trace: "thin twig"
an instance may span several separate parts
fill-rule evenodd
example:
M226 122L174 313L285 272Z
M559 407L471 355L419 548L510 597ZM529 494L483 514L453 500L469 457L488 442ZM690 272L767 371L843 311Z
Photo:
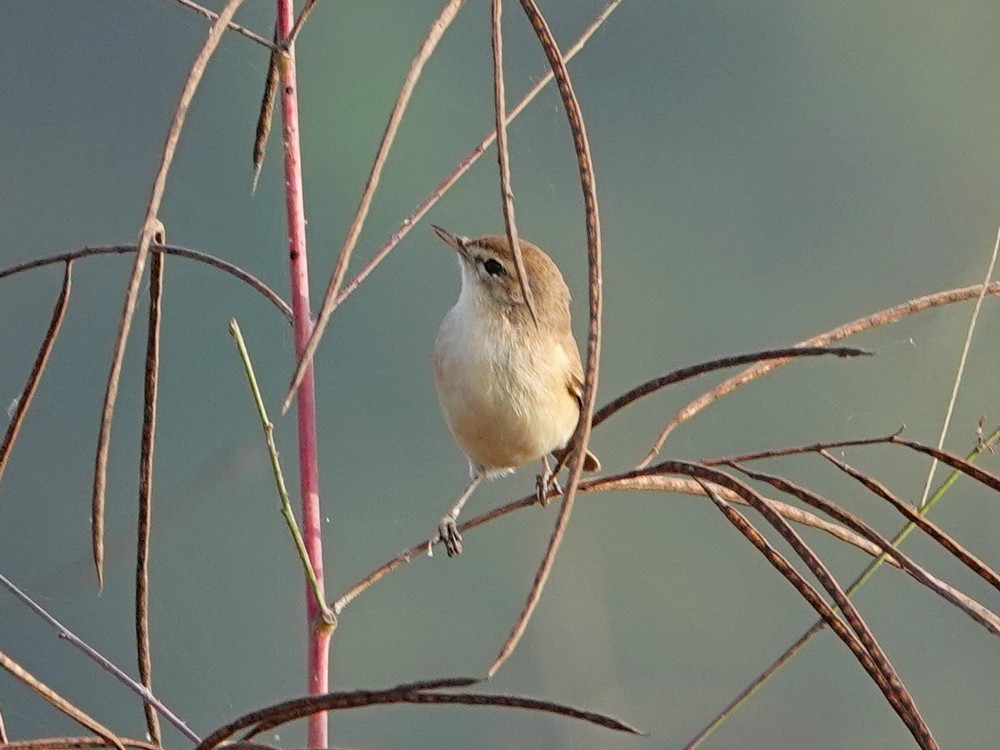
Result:
M235 265L215 256L180 246L164 246L152 245L149 250L154 253L163 253L200 262L225 272L242 281L269 300L290 322L292 318L292 311L289 305L273 290L254 276ZM0 279L47 265L101 255L109 255L133 253L137 251L137 245L112 245L104 246L85 247L78 250L44 257L0 269Z
M953 385L938 441L936 446L938 450L943 449L961 384L968 355L987 287L993 274L1000 248L1000 227L998 227L996 239L980 293L976 301L970 320L959 361ZM921 495L918 507L923 507L927 500L938 463L936 457L931 463Z
M593 423L594 428L611 416L640 398L655 392L665 387L717 370L757 362L779 359L789 359L832 355L841 358L850 358L862 356L871 356L871 352L862 349L842 347L790 347L725 357L678 369L639 385L602 407L594 414Z
M430 28L410 66L390 115L358 206L335 265L314 327L305 348L299 357L297 366L283 403L282 412L287 412L309 366L335 306L336 298L344 279L350 259L361 233L384 167L409 101L426 63L463 4L465 0L449 0Z
M112 745L120 750L124 750L124 746L114 732L80 709L33 675L0 650L0 667L31 689L58 710L84 727L103 738Z
M857 480L877 496L887 501L911 523L919 528L971 570L1000 592L1000 576L987 565L958 542L908 504L904 502L890 491L883 484L855 469L822 448L818 453L843 472Z
M678 477L665 477L652 473L648 468L640 471L631 471L616 475L601 477L581 482L580 492L585 493L625 490L653 491L691 495L701 497L706 495L695 480ZM772 507L784 517L799 524L821 530L875 557L881 554L880 548L858 535L801 508L771 499ZM372 571L342 594L331 606L334 612L339 615L350 603L371 586L396 569L408 563L414 558L426 553L430 540L424 540L414 545ZM537 497L534 493L490 510L459 525L459 530L463 533L516 511L537 504ZM749 503L734 492L721 490L728 501L745 505ZM547 493L550 499L560 497L554 490ZM889 560L890 564L896 565L895 561Z
M798 654L801 650L813 637L824 629L825 621L821 617L733 699L704 727L685 745L685 750L694 750L743 705L778 672ZM885 562L889 562L889 558L884 552L867 565L865 569L845 590L848 596L852 595L861 588L880 566ZM918 511L920 515L926 515L938 500L942 497L962 473L955 469L938 488L924 507ZM915 523L908 523L892 539L893 546L898 547L915 527ZM983 448L978 446L968 455L967 460L973 462L981 455ZM987 445L1000 438L1000 428L997 428L982 444Z
M889 439L889 443L904 446L916 451L933 457L996 491L1000 493L1000 477L976 466L969 462L949 452L937 449L894 435Z
M855 320L801 342L800 346L822 346L874 328L893 323L909 315L934 307L980 297L983 293L983 284L943 291L910 300L894 307L879 311L869 316ZM689 403L668 422L647 454L639 465L648 465L660 451L666 439L675 428L687 421L707 406L753 380L787 363L787 360L777 360L757 364L729 378L714 388ZM1000 281L986 286L985 295L1000 295Z
M307 0L306 4L296 19L286 42L286 46L294 44L304 24L308 18L317 2L317 0Z
M525 303L536 326L538 325L538 318L521 251L516 224L511 181L510 161L507 136L505 90L503 67L502 16L502 0L491 0L492 17L491 22L491 42L493 57L494 102L495 122L497 137L497 150L500 180L500 194L506 234L513 256L518 283Z
M150 293L144 383L143 421L141 434L137 534L137 552L135 590L135 622L139 679L145 688L152 690L149 621L149 561L152 518L152 487L159 363L161 313L164 265L162 254L153 253L150 265ZM162 746L162 736L156 710L147 703L143 703L149 737L156 746ZM157 238L160 243L166 240Z
M1000 635L1000 617L976 601L970 607L970 599L928 572L909 557L894 547L892 543L859 519L817 493L808 490L782 477L761 472L752 471L736 463L731 462L730 466L755 480L764 482L779 490L795 497L827 514L845 526L873 542L913 578L960 609L995 635Z
M93 748L114 747L109 741L99 737L51 737L45 738L4 742L1 750L81 750L85 748ZM157 746L149 742L121 737L120 741L124 747L140 750L158 750Z
M103 405L95 463L92 504L92 547L99 589L103 589L104 530L104 514L111 427L117 396L126 343L133 319L143 272L156 226L158 212L166 186L166 181L188 109L207 65L235 12L245 0L229 0L211 27L203 47L193 63L169 128L140 234L137 250L116 337Z
M524 632L543 591L563 539L574 504L588 447L596 398L601 339L602 284L602 256L599 212L593 163L582 113L566 67L565 60L547 23L533 0L521 0L521 5L539 40L555 76L572 135L584 201L587 242L589 318L584 382L579 421L570 443L573 453L569 466L569 479L556 523L522 610L488 672L491 678L514 651Z
M65 316L72 285L72 261L66 261L61 289L53 310L49 325L26 384L16 403L16 407L0 447L0 480L2 480L10 455L22 424L35 393Z
M230 20L227 24L227 28L238 33L255 42L274 51L280 51L280 47L260 36L254 32ZM191 0L175 0L180 4L211 20L217 20L219 16L215 12L196 3Z
M351 295L440 199L471 167L494 142L497 135L495 130L489 134L466 156L458 164L439 186L433 191L402 221L397 229L371 258L365 263L352 280L343 286L334 303L331 314ZM585 45L623 0L612 0L586 29L573 46L566 51L565 60L570 61ZM549 68L508 114L506 120L508 125L520 115L554 77L553 71Z
M823 600L818 591L801 576L790 564L753 526L745 516L711 490L710 486L706 481L705 488L713 501L730 521L800 593L849 648L862 666L876 683L896 712L908 727L922 749L929 750L939 747L913 704L909 694L897 679L894 683L887 671L879 649L874 654L862 634L848 628L833 609ZM793 544L797 552L808 547L798 544ZM818 562L813 554L813 561ZM809 567L815 571L811 563Z
M471 693L430 692L405 685L382 690L339 692L294 699L246 714L218 729L208 736L195 750L212 750L230 737L243 730L253 728L246 734L248 738L261 731L323 711L344 710L368 706L399 704L496 706L545 712L582 720L613 730L634 734L642 734L638 730L611 717L561 704L518 696Z
M7 732L6 727L3 716L2 708L2 704L0 704L0 744L9 744L9 738Z
M22 590L0 573L0 584L48 624L57 631L59 638L67 641L119 680L142 699L156 707L160 714L178 729L182 734L195 743L200 742L200 737L196 734L179 718L154 695L150 691L130 677L119 668L72 632Z
M293 540L314 598L325 622L331 625L336 625L336 618L327 605L325 596L321 588L312 565L304 542L293 513L274 438L274 427L268 416L244 339L237 321L232 319L229 326L230 333L234 339L241 358L261 423L280 501L281 511Z

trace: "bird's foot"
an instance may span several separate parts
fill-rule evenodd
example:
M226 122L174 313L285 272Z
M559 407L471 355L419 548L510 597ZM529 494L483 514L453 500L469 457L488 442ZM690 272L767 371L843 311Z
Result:
M539 504L543 507L547 507L549 500L548 494L550 490L555 494L562 495L562 489L557 478L546 465L542 473L538 474L536 478L536 498Z
M462 554L463 548L462 537L457 526L456 519L450 515L445 515L441 520L438 527L438 535L437 539L442 542L449 557L453 557Z

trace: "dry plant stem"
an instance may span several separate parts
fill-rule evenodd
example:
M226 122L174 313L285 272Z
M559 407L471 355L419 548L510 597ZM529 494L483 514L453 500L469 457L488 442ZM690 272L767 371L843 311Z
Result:
M9 743L9 738L7 732L5 723L3 718L2 707L0 705L0 744L5 744Z
M351 256L359 238L383 170L410 98L426 63L465 0L449 0L438 17L432 24L423 43L413 60L396 100L371 169L356 212L333 270L315 326L305 348L299 356L297 367L283 405L283 413L287 411L303 379L335 306L336 298L344 279Z
M14 678L28 687L58 710L84 727L103 738L115 747L125 750L119 738L112 731L64 698L41 681L0 650L0 668L11 674Z
M268 416L256 379L251 360L237 321L233 318L230 322L230 332L236 343L245 371L261 423L280 501L281 511L293 540L314 598L319 607L324 622L332 626L336 624L336 618L326 604L324 595L312 566L310 559L293 513L274 438L274 427Z
M286 53L279 62L281 86L283 165L290 279L292 301L295 357L300 359L313 329L310 300L302 171L302 161L299 131L297 75L294 46L288 43ZM303 371L303 378L297 401L298 451L301 511L304 542L319 591L324 591L324 575L314 374L311 365ZM313 695L327 692L329 688L329 648L333 627L324 620L320 604L307 581L305 587L307 623L307 691ZM276 35L283 45L288 40L294 20L293 0L276 0ZM311 748L320 748L328 746L328 727L325 714L316 714L309 719L308 742Z
M234 31L263 46L273 50L278 50L275 45L252 31L234 22L231 21L226 24L228 29ZM213 21L218 19L218 14L190 0L175 0L180 4Z
M195 750L212 750L240 731L249 729L244 739L292 721L324 711L341 710L378 705L403 704L492 706L540 711L586 721L609 729L640 735L638 730L608 716L552 702L516 696L469 693L450 693L430 692L405 685L382 690L339 692L293 699L245 715L220 728L207 737Z
M904 446L916 451L933 457L996 491L1000 493L1000 477L973 465L969 462L948 452L939 450L894 435L887 441L892 444Z
M491 44L493 56L494 105L497 140L497 149L500 180L500 194L506 233L509 244L513 251L514 263L520 290L533 320L538 326L538 320L530 287L527 280L527 276L518 239L511 182L510 161L507 136L505 90L503 67L502 16L502 0L491 0L492 20Z
M0 573L0 584L54 629L57 633L59 638L67 641L82 652L125 685L142 699L156 707L160 714L178 729L185 737L196 743L201 741L199 736L147 689L127 675L119 668L68 629L45 609L3 575Z
M105 395L96 454L92 502L92 545L99 590L103 588L104 532L104 513L111 426L117 395L126 342L133 319L143 272L158 220L157 216L166 186L166 180L188 109L210 58L214 52L235 12L244 0L228 0L219 16L213 24L202 48L193 64L182 92L169 129L140 235L135 259L118 328Z
M495 130L488 135L461 161L447 178L408 216L401 223L399 227L373 256L370 260L365 263L352 280L343 286L335 301L331 314L346 300L438 201L469 169L495 141L497 134ZM565 58L567 62L573 58L620 4L624 0L613 0L592 22L577 41L566 53ZM526 108L555 76L549 69L508 114L506 120L508 126Z
M935 750L938 746L925 723L916 710L908 693L898 680L893 681L886 673L885 666L866 644L860 633L851 631L821 596L753 526L746 517L721 498L706 484L706 490L713 501L730 521L796 589L816 610L853 653L859 662L877 684L889 702L908 728L920 747L926 750Z
M624 490L653 491L704 496L704 491L695 480L677 477L665 477L652 474L647 468L643 474L632 472L589 480L581 483L579 491L585 493ZM784 517L797 523L823 531L862 550L873 557L880 555L880 549L863 538L839 526L802 509L771 499L772 507ZM428 550L434 539L428 539L414 545L372 571L340 596L331 607L338 616L349 604L372 585L390 573ZM537 504L537 495L532 494L488 511L465 522L458 527L460 532L465 532L521 509ZM729 490L719 490L728 501L748 505L747 501ZM549 491L548 498L559 498L558 493ZM890 564L896 565L895 561L889 560Z
M267 140L271 130L277 91L280 79L278 63L280 52L272 51L269 57L268 67L265 79L265 85L255 131L255 138L252 156L253 169L252 176L251 194L255 194L267 146ZM275 28L275 40L277 39Z
M288 38L287 44L294 44L297 37L316 4L317 0L307 0L306 4L296 20Z
M549 27L533 0L521 0L521 5L539 40L554 74L570 127L577 159L584 202L588 256L588 276L589 320L584 385L578 424L570 444L574 451L569 467L569 478L557 520L544 555L518 618L487 673L491 678L513 652L521 638L539 600L563 539L574 504L589 441L596 396L601 338L602 286L602 258L599 211L591 153L581 110L568 73L563 56Z
M685 750L694 750L701 745L704 740L731 716L774 675L786 664L817 634L823 630L826 621L819 619L748 685L701 730L685 745ZM886 554L882 553L866 567L864 571L847 587L846 592L849 596L861 588L880 566L885 562L892 562ZM929 499L928 503L917 512L921 515L926 515L937 501L942 497L962 473L955 469ZM914 523L909 523L898 532L892 540L893 547L898 547L915 527ZM989 444L1000 438L1000 427L985 440L983 444ZM982 449L977 447L967 458L970 463L981 455Z
M833 355L842 358L851 358L861 356L870 356L871 352L857 348L807 347L792 347L751 353L726 357L678 369L643 383L605 405L595 413L592 421L594 428L611 416L640 398L655 392L665 387L717 370L757 362L779 359L790 359Z
M875 544L913 578L959 608L994 634L1000 636L1000 619L997 615L978 603L970 608L969 597L962 595L915 563L911 558L895 548L892 543L856 517L821 496L778 476L752 471L735 463L730 463L732 467L750 478L767 483L780 491L793 496L825 513Z
M258 279L235 265L214 256L191 249L177 246L167 246L151 245L150 252L167 254L200 262L232 275L268 299L290 322L292 318L291 308L279 295ZM31 261L0 269L0 279L47 265L102 255L118 255L137 252L138 247L134 245L103 246L85 247L75 251L35 259Z
M971 570L1000 592L1000 576L981 560L937 526L891 492L880 482L858 471L846 463L841 461L825 450L820 450L819 454L843 472L855 479L877 496L887 501L911 523L919 528Z
M938 441L936 446L938 450L942 449L947 435L956 402L973 336L977 323L984 298L986 287L992 277L1000 248L1000 228L998 228L994 246L982 286L982 290L976 301L964 342L957 369L956 374ZM938 463L937 459L933 459L930 466L918 507L923 507L927 500Z
M934 307L979 297L983 293L983 284L934 293L914 299L897 306L880 311L864 318L858 319L801 342L800 346L822 346L874 328L893 323L909 315ZM755 365L733 376L688 404L669 421L648 453L638 465L647 466L659 452L666 439L675 428L690 419L708 405L757 378L787 363L787 360L776 360ZM985 295L1000 295L1000 282L995 282L986 286Z
M100 737L52 737L46 738L8 742L0 741L0 750L72 750L88 748L114 747L108 741ZM157 746L151 743L139 740L121 737L120 741L125 748L135 748L139 750L157 750Z
M26 384L16 403L16 408L9 424L0 448L0 480L1 482L12 450L15 443L21 426L32 401L64 319L71 291L72 273L72 261L66 261L61 289L52 313L49 325Z
M137 554L135 588L135 623L139 680L148 690L152 691L149 622L149 562L152 502L152 478L155 437L163 279L163 254L153 253L150 265L150 294L144 382L144 401L140 456L137 534ZM144 702L143 707L145 713L148 735L155 745L162 746L162 735L156 710L149 704Z

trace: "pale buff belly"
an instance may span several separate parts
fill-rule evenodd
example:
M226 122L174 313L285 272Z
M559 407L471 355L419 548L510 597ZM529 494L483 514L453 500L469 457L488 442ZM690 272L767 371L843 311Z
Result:
M532 357L528 352L515 348L489 353L460 347L444 352L439 342L435 356L436 377L439 399L447 424L463 451L474 465L489 473L501 472L538 459L556 449L565 447L573 433L579 416L578 404L567 388L565 363L558 361L561 357Z

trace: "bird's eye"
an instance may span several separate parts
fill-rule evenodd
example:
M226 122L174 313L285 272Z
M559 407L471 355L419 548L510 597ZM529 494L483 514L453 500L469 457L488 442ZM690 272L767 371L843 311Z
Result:
M506 275L506 270L500 262L493 258L489 258L483 261L483 266L487 273L495 277Z

